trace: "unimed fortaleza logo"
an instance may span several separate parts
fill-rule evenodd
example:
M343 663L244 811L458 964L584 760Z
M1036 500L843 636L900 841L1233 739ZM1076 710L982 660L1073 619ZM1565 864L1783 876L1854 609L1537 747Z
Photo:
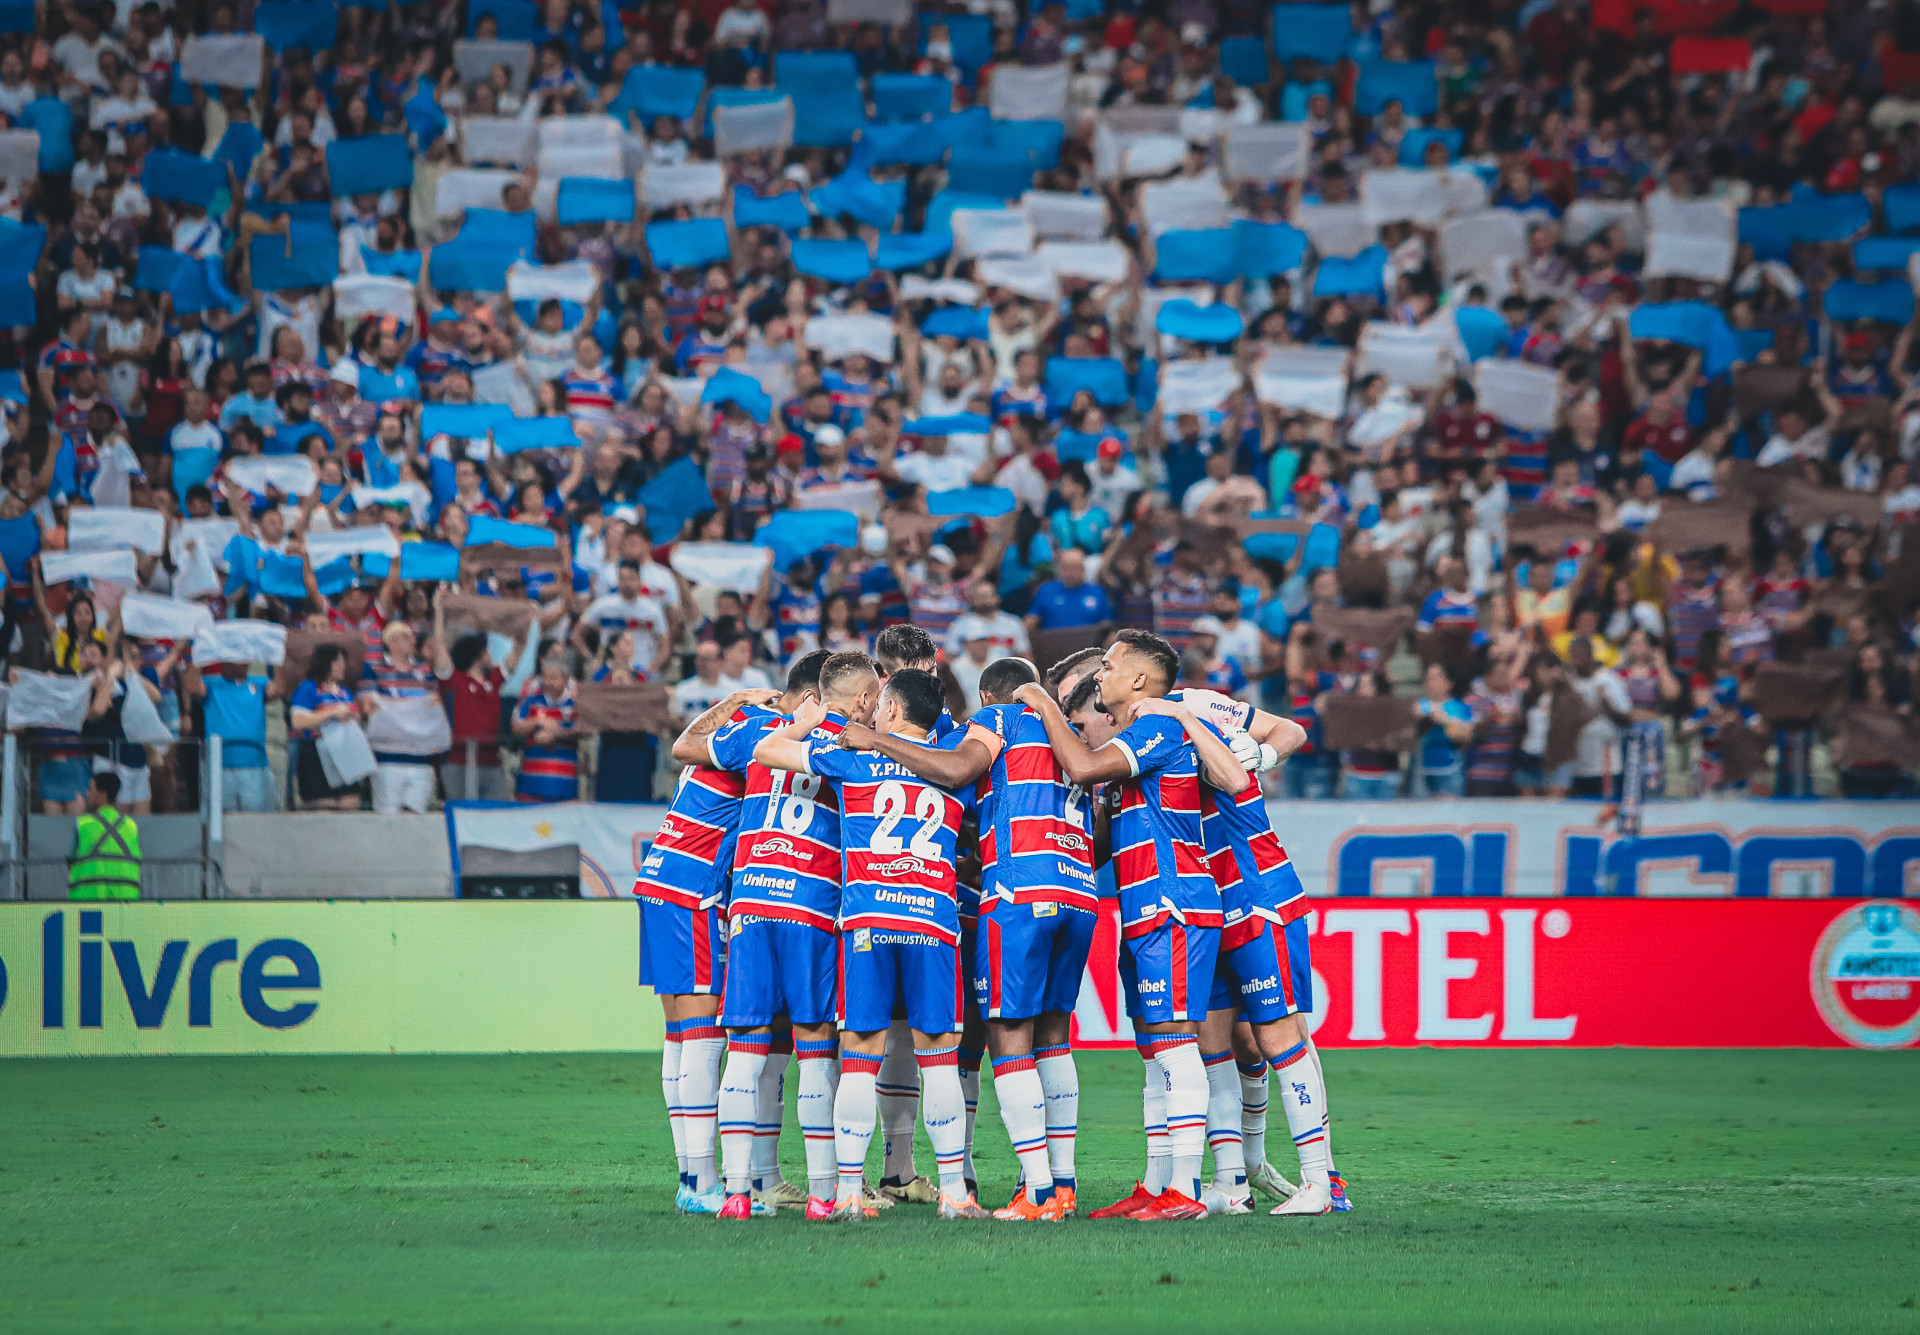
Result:
M144 956L140 944L132 940L106 939L102 910L49 912L41 924L40 1023L45 1029L100 1029L123 1002L138 1029L159 1029L164 1025L184 980L189 1028L210 1028L237 1018L215 1007L216 984L231 986L218 972L225 965L235 969L239 1007L249 1021L266 1028L289 1029L307 1022L319 1007L312 995L321 988L321 970L314 951L304 943L288 938L265 939L243 951L237 938L220 938L197 945L185 939L166 940ZM0 959L0 1013L9 1004L6 961ZM277 993L302 990L309 998L290 1002ZM15 996L13 1005L31 1004L25 996ZM75 928L73 948L69 948L69 930Z
M1920 1041L1920 912L1897 901L1872 901L1849 907L1837 915L1822 934L1813 953L1810 982L1816 1006L1829 1026L1845 1041L1862 1048L1899 1048Z

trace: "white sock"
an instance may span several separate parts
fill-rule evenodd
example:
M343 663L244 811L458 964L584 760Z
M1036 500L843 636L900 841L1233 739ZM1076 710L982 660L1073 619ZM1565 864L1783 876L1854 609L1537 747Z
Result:
M678 1036L679 1021L668 1021L667 1037L663 1046L661 1073L661 1086L677 1163L678 1179L685 1185L688 1175L688 1169L683 1125L680 1112L679 1083L681 1056L681 1044Z
M1169 1186L1192 1199L1198 1199L1202 1164L1206 1143L1208 1095L1207 1075L1193 1033L1160 1033L1151 1039L1165 1077L1165 1112L1171 1160Z
M779 1163L779 1144L784 1118L784 1077L790 1061L791 1037L781 1043L777 1035L774 1047L767 1055L757 1083L755 1105L755 1123L750 1171L754 1191L769 1190L783 1181Z
M1215 1184L1234 1194L1244 1194L1247 1180L1242 1152L1241 1102L1231 1050L1202 1056L1208 1085L1207 1141L1213 1155Z
M1075 1158L1079 1088L1076 1065L1067 1044L1038 1047L1035 1052L1036 1064L1045 1097L1048 1147L1052 1178L1056 1188L1074 1189L1076 1185Z
M741 1035L729 1041L727 1058L718 1098L718 1133L722 1152L726 1190L731 1194L751 1191L754 1176L753 1159L757 1143L756 1130L758 1090L768 1058L769 1035Z
M1300 1044L1272 1060L1272 1096L1282 1108L1299 1157L1303 1185L1327 1186L1330 1163L1325 1125L1325 1099L1318 1070L1311 1059L1308 1045Z
M999 1057L993 1060L994 1086L1001 1114L1020 1165L1029 1200L1037 1204L1052 1199L1053 1182L1048 1146L1045 1095L1033 1056Z
M921 1098L926 1128L937 1160L940 1190L958 1197L966 1193L965 1177L967 1153L966 1136L966 1102L960 1079L956 1045L935 1049L916 1049L914 1053L923 1086Z
M965 1126L966 1148L964 1175L967 1182L977 1182L978 1178L973 1159L973 1153L980 1089L980 1069L984 1054L981 1050L962 1046L958 1052L958 1070L965 1103Z
M680 1094L689 1174L696 1192L707 1193L717 1184L716 1141L720 1068L726 1048L726 1038L715 1017L699 1017L686 1021L681 1036Z
M921 1095L921 1081L911 1029L905 1020L896 1020L889 1029L885 1054L876 1084L883 1146L882 1179L896 1179L903 1184L912 1180L917 1174L914 1162L914 1133Z
M1171 1176L1170 1144L1166 1124L1166 1080L1158 1059L1144 1041L1137 1045L1144 1064L1143 1113L1147 1142L1147 1166L1142 1185L1149 1194L1158 1195L1165 1191Z
M812 1041L796 1039L795 1046L799 1069L797 1104L798 1120L803 1133L810 1196L829 1201L834 1198L836 1177L835 1156L835 1106L838 1075L837 1044L833 1039Z
M1250 1177L1266 1161L1265 1147L1268 1101L1268 1078L1266 1062L1262 1061L1257 1067L1241 1064L1237 1065L1241 1102L1240 1124L1242 1133L1243 1163Z
M846 1052L842 1057L840 1082L834 1101L834 1148L838 1169L839 1194L859 1194L862 1186L866 1157L874 1134L877 1112L877 1076L881 1057Z
M1330 1108L1326 1093L1326 1086L1321 1058L1316 1045L1309 1040L1307 1044L1308 1055L1319 1083L1318 1096L1321 1112L1328 1172L1331 1177L1338 1177L1338 1170L1334 1163L1331 1145Z

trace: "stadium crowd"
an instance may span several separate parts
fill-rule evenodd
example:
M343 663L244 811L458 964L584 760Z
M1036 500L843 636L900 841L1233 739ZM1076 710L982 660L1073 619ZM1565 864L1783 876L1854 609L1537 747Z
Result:
M227 806L415 809L458 797L651 801L665 736L738 688L770 686L804 652L861 648L902 620L934 635L955 716L977 707L980 672L1007 654L1054 660L1131 625L1177 646L1183 680L1255 701L1309 729L1277 791L1300 797L1615 793L1628 771L1651 792L1912 793L1920 396L1910 261L1920 246L1920 10L1814 0L1536 0L1524 5L976 2L948 13L887 0L702 3L63 3L7 9L0 39L0 361L6 375L5 648L42 810L77 811L92 770L115 768L128 810L193 808L201 753L159 743L220 735ZM284 789L268 767L283 724L290 748ZM20 707L63 700L64 728Z

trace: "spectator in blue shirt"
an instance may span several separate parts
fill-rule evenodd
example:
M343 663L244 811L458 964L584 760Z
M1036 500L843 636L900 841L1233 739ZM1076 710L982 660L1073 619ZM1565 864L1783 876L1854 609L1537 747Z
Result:
M246 368L246 389L231 396L221 409L220 427L230 430L238 421L247 420L257 424L263 433L270 433L284 421L274 393L270 368L263 362L254 362Z
M1468 572L1466 563L1452 556L1441 561L1438 572L1443 586L1429 594L1421 606L1415 629L1423 633L1443 626L1476 626L1479 621L1478 603L1468 588Z
M1075 548L1063 548L1055 557L1055 578L1043 583L1035 590L1025 621L1030 638L1036 632L1099 626L1114 620L1112 604L1104 588L1087 580L1086 554Z
M1424 678L1425 693L1417 705L1422 726L1419 748L1421 793L1426 796L1465 796L1464 748L1473 741L1474 729L1472 711L1459 697L1459 690L1443 663L1428 663Z
M246 664L213 662L202 669L190 665L181 670L181 689L189 701L202 701L200 735L221 738L221 794L223 811L257 813L275 810L274 786L266 748L266 702L280 693L268 676L249 676Z

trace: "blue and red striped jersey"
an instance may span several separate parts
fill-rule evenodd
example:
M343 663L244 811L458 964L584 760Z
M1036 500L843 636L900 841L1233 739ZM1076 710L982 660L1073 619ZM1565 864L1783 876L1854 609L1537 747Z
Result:
M642 864L633 892L636 896L693 909L706 909L723 902L730 879L746 784L745 771L702 764L683 769L673 798ZM781 716L761 706L749 705L735 711L723 727L758 720L778 720Z
M561 731L568 739L565 745L540 746L529 742L524 750L517 788L519 794L544 800L563 801L574 799L578 793L578 769L577 746L570 738L577 721L572 688L571 682L558 699L551 698L538 688L522 695L515 711L516 719L545 723Z
M1098 910L1091 832L1092 811L1082 791L1063 775L1039 717L1022 704L987 705L970 717L965 735L978 739L995 757L979 784L982 909L990 913L995 903L1063 903L1090 911Z
M1200 784L1196 753L1177 719L1147 714L1134 722L1110 742L1126 755L1132 777L1118 781L1119 809L1112 819L1113 866L1120 902L1123 933L1130 938L1149 933L1171 917L1190 927L1220 927L1223 903L1208 867L1201 824Z
M840 912L842 863L840 816L835 791L815 775L774 770L751 760L753 748L766 733L785 726L792 720L776 715L723 727L710 742L710 753L718 767L745 770L746 782L735 854L729 915L748 914L833 930ZM846 727L845 717L831 712L810 737L831 740Z
M907 929L958 945L960 926L956 879L956 848L964 806L959 798L876 752L843 750L832 737L815 736L807 755L809 774L826 781L838 795L844 844L844 885L840 915L841 932L869 928Z

